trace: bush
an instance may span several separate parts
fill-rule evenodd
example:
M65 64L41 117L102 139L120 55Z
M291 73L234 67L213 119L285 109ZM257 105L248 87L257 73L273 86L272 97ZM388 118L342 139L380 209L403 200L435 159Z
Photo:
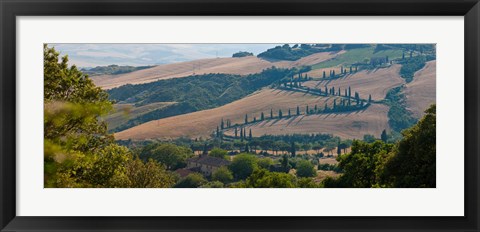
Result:
M198 173L191 173L184 178L179 181L175 186L177 188L197 188L206 183L207 183L207 181L202 174Z
M226 167L221 167L212 173L212 180L219 181L226 184L226 183L230 183L233 179L233 175L231 171Z
M297 162L296 167L296 173L298 177L313 177L317 174L314 168L314 166L310 161L306 160L301 160Z

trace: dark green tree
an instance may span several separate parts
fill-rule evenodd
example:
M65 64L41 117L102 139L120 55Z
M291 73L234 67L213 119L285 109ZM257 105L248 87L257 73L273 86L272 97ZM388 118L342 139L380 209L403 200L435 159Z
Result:
M381 140L386 143L388 138L386 130L384 129L381 134Z

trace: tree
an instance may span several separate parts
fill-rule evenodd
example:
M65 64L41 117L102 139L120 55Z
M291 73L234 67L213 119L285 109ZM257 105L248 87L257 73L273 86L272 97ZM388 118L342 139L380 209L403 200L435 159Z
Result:
M309 114L309 106L307 104L305 113L306 115Z
M244 122L245 120L245 124L248 124L248 116L249 115L245 114L245 118Z
M259 158L257 161L257 165L261 168L268 169L266 170L270 169L270 167L274 164L272 159L267 157L265 158Z
M349 73L352 73L352 66L350 66Z
M314 166L310 161L304 160L300 160L296 165L296 173L298 177L312 177L316 176L316 172L314 168Z
M297 116L301 115L300 114L300 110L299 106L297 106L296 113Z
M228 159L228 152L226 150L216 147L214 148L210 151L209 156L214 157L225 159Z
M270 114L270 118L273 119L273 109L271 109Z
M368 103L370 103L372 99L371 96L371 94L369 94Z
M327 72L323 71L323 78L326 78L326 73Z
M126 163L125 174L126 179L122 180L122 178L114 178L114 185L118 187L127 188L165 188L172 187L175 183L175 179L173 175L165 170L165 168L157 162L151 159L148 160L148 162L144 163L137 157Z
M434 104L424 112L426 113L418 123L412 127L402 131L403 139L399 141L397 146L391 158L385 163L385 169L383 174L386 184L393 187L425 187L432 188L436 187L436 106Z
M255 156L248 154L243 153L234 157L233 162L229 165L229 169L233 172L234 177L239 180L247 178L253 171L257 166L256 160Z
M219 181L225 184L229 183L233 181L233 175L231 171L225 166L223 166L219 168L212 173L212 180L217 181Z
M198 173L193 173L189 174L184 178L179 181L175 186L177 188L197 188L204 184L208 182L203 176L202 174Z
M280 119L284 116L283 115L281 109L279 109L278 116Z
M252 140L252 131L250 127L249 130L249 140Z
M265 120L264 119L264 114L265 113L261 112L261 121Z
M289 164L289 159L287 155L283 155L281 160L280 161L281 167L283 171L283 172L288 173L290 171L291 167L290 162Z
M238 136L238 130L236 126L235 128L235 132L234 130L235 138L239 137Z
M159 187L169 187L170 183L168 174L158 165L147 164L148 169L153 174L158 176L159 180L165 180L164 184L153 183L147 186L130 177L127 169L128 165L139 163L139 167L145 168L145 164L141 160L135 159L127 148L114 143L113 136L107 133L107 125L99 119L112 108L112 104L108 99L108 94L100 88L96 87L90 78L77 69L75 65L68 66L68 57L59 58L59 53L45 44L43 52L44 75L44 186L61 188L72 187L122 187L126 186Z
M222 117L221 124L221 128L223 131L224 127L224 121Z
M161 143L163 144L156 144L152 150L148 150L144 151L140 154L140 158L146 159L151 158L166 166L167 170L174 170L182 167L186 165L186 159L194 153L188 148L178 146L174 144Z
M291 109L288 109L288 117L291 117Z
M327 181L331 183L324 183L325 187L339 187L362 188L370 188L378 185L382 179L382 172L384 164L389 153L392 149L393 145L384 143L378 140L372 143L366 143L357 140L353 142L350 153L344 154L336 159L339 161L338 165L343 171L343 175L339 177L336 181Z
M381 140L386 143L388 138L387 134L385 129L384 129L381 134Z
M292 141L291 143L290 150L291 156L294 157L296 156L296 149L295 142Z
M295 177L289 174L285 173L271 172L264 169L256 168L250 176L246 179L245 183L245 187L250 188L296 188L296 183Z

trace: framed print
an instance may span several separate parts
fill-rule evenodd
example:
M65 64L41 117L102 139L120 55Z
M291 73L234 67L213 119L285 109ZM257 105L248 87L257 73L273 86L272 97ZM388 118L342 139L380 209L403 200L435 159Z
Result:
M1 231L201 231L205 230L326 231L354 231L379 229L383 231L479 231L478 86L479 5L476 1L384 1L344 1L338 2L314 1L251 1L247 2L187 1L100 1L2 1L1 92Z

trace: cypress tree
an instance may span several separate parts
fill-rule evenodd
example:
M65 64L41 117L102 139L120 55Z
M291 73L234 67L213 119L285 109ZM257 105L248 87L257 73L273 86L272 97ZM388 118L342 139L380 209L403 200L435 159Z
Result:
M273 109L271 109L270 116L271 119L273 119Z
M306 109L306 114L305 112L306 115L309 114L309 106L307 104Z
M351 98L351 89L349 85L348 90L348 97Z
M250 127L249 132L249 140L252 140L252 131Z
M350 66L350 68L349 72L352 73L352 66Z
M335 110L336 108L336 99L334 99L333 109Z
M327 72L323 71L323 78L326 78L326 73Z
M333 70L332 73L332 77L335 77L335 70Z
M265 113L261 112L261 121L265 120L264 119L264 114Z
M325 94L328 95L327 85L326 87L325 85Z
M223 131L224 127L224 121L222 117L221 124L221 128Z
M296 149L295 144L292 140L291 144L291 148L290 149L292 157L295 157L296 155Z
M338 96L342 95L341 94L341 90L339 86L338 91Z
M282 116L282 112L280 108L278 114L280 119L281 117L282 119L283 114Z
M358 66L355 66L355 72L359 71L358 70Z
M288 117L291 117L291 109L289 107L288 112Z
M405 58L405 52L403 50L402 56L402 60L406 59Z
M384 129L381 134L381 140L386 143L388 138L387 134L385 129Z
M317 114L318 109L316 104L314 107L315 114L316 112Z
M369 94L368 104L369 103L371 102L371 94Z
M254 117L253 120L253 122L256 122L256 117Z
M217 125L216 132L216 136L219 137L220 133L219 127Z
M296 113L297 116L300 115L300 111L299 106L297 106Z
M246 143L245 146L245 152L248 153L250 152L249 149L248 143Z
M328 111L328 107L327 103L325 103L324 110L324 112L327 112Z
M242 142L244 138L243 132L243 128L240 128L240 136Z
M235 135L235 138L239 137L238 136L238 130L236 126L235 129L235 133L234 131Z
M344 70L342 65L341 68L341 72L343 75Z
M245 124L248 124L248 116L249 115L245 114Z

